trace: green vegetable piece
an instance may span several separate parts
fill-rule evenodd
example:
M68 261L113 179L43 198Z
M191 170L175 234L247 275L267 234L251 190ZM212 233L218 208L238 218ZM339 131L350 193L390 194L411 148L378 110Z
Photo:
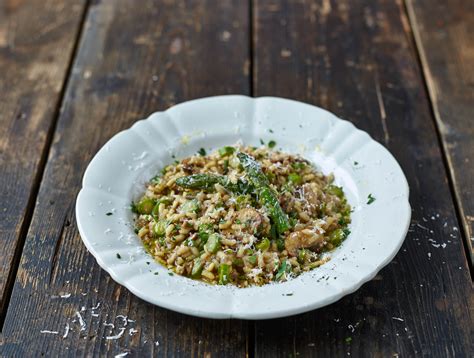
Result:
M254 255L250 256L248 258L249 263L252 263L250 264L255 265L257 260L257 257Z
M301 170L305 168L306 167L306 163L302 162L296 162L292 164L292 167L296 170Z
M240 210L247 207L251 205L251 197L248 195L240 195L235 198L236 202L236 206L238 210Z
M256 162L254 158L249 155L245 153L239 152L237 156L244 168L248 175L250 180L254 185L257 189L263 186L268 186L269 183L267 178L261 169L260 164Z
M368 199L367 204L369 205L373 203L376 199L376 198L371 195L373 194L369 194L368 197Z
M197 199L193 199L184 203L181 208L184 212L188 213L192 212L197 213L200 209L200 205L198 200Z
M348 229L335 229L329 236L329 242L335 246L339 246L346 238L350 233L350 230Z
M150 181L151 184L159 184L159 183L161 180L161 175L159 174L157 175L155 175Z
M270 245L270 240L267 238L263 238L256 246L256 247L258 250L265 251L269 249Z
M276 242L277 248L280 252L284 250L285 248L285 243L284 239L280 239L282 238L276 240Z
M283 280L281 279L286 279L286 273L290 271L292 266L288 265L287 260L286 260L282 262L279 268L275 277L275 280L278 281Z
M288 176L289 181L294 184L297 185L301 184L302 180L302 177L298 174L294 173L290 173Z
M206 154L206 150L203 148L201 148L198 150L198 154L202 156L205 156Z
M223 163L223 168L224 166L223 170L224 174L227 174L228 173L229 161L228 159L225 159Z
M220 249L221 245L220 241L221 239L219 235L215 233L209 235L208 239L204 247L207 252L214 254Z
M344 196L344 194L342 188L334 185L329 185L326 190L329 194L331 194L335 195L340 198L343 198Z
M241 258L237 258L233 260L233 265L240 267L244 266L244 262Z
M136 205L136 209L139 214L151 214L152 211L155 205L155 200L151 198L145 197L143 197Z
M226 264L221 264L218 269L218 281L219 285L226 285L229 281L230 277L230 265Z
M151 214L155 219L158 218L159 214L159 207L161 203L168 204L170 204L172 200L167 197L161 197L156 203L151 213Z
M276 146L276 142L274 140L270 140L268 144L269 149L270 148L274 148Z
M168 224L167 222L163 220L160 220L154 224L153 227L153 233L155 237L162 237L164 236L166 231L166 226L167 228Z
M209 237L213 230L213 228L212 224L201 224L198 229L198 236L200 240L200 248L202 249L206 243Z
M214 174L196 174L188 176L181 177L176 180L176 184L179 186L190 189L206 190L210 190L214 189L214 185L218 183L228 190L235 193L241 193L243 194L252 191L251 186L247 183L241 180L238 180L237 183L233 183L225 176Z
M210 174L193 174L195 175L186 176L176 179L176 184L184 188L191 189L201 189L206 190L213 189L215 184L219 182L219 176Z
M276 226L278 234L282 234L290 228L290 224L287 216L280 206L278 199L271 188L265 187L260 190L258 196L260 201L268 210L269 214Z
M260 202L266 207L280 234L288 230L290 226L286 215L280 205L278 199L273 191L269 186L269 183L267 178L261 169L260 165L252 157L245 153L239 152L237 155L257 193L257 196Z
M305 249L300 249L298 252L298 258L297 258L299 263L304 263L305 259L307 253Z
M197 258L194 260L193 269L192 267L191 277L195 279L200 278L204 267L204 262L200 259L202 258Z
M222 157L226 156L231 155L235 152L236 149L234 147L230 146L224 146L218 150L219 155Z

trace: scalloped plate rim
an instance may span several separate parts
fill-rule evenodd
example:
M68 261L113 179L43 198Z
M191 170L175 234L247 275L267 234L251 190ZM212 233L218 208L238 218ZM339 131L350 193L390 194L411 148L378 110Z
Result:
M380 270L390 263L398 252L403 243L409 228L411 217L411 209L409 201L409 186L402 169L398 162L384 145L376 141L366 132L358 128L351 122L341 118L323 108L292 99L272 96L253 97L237 94L197 98L174 105L163 111L157 111L152 113L145 118L136 121L130 127L115 134L100 148L89 163L83 175L82 186L77 196L75 211L77 224L81 238L87 249L93 256L101 268L108 272L114 281L122 285L135 295L147 302L181 313L198 317L220 319L248 319L252 320L276 318L299 314L329 305L354 292L377 275ZM370 272L344 289L323 301L317 300L310 304L291 309L281 308L266 312L248 314L232 310L227 314L220 314L162 302L158 299L151 300L142 292L135 289L116 273L114 269L108 266L102 259L99 251L94 248L86 237L80 219L78 200L85 187L85 178L89 175L94 163L97 159L97 154L105 147L113 142L115 138L131 130L131 127L140 122L149 120L155 116L183 106L207 100L225 100L229 98L242 98L249 99L254 103L260 100L273 100L291 103L300 106L315 108L329 116L333 120L347 122L353 130L367 134L370 141L375 143L383 149L397 166L403 180L404 188L400 188L406 198L405 204L407 214L403 223L402 236L398 239L396 247ZM254 114L256 107L254 104Z

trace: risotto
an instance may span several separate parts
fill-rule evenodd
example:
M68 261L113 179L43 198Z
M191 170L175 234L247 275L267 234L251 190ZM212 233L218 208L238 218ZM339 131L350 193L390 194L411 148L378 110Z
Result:
M151 179L141 200L132 204L132 210L135 214L135 229L146 248L156 260L177 274L215 284L231 284L241 287L283 281L320 266L329 259L324 253L340 245L350 233L349 228L351 209L341 188L333 184L333 176L320 173L306 160L299 156L273 150L274 142L270 142L269 146L253 147L236 145L223 147L207 156L203 148L197 154L181 160L165 167L160 174Z

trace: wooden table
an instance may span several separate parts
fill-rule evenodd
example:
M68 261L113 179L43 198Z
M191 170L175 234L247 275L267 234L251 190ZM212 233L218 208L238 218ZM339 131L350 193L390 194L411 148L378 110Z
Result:
M473 354L473 322L472 249L474 210L474 124L473 120L474 2L458 0L334 0L308 1L260 0L159 1L3 0L0 7L0 199L0 230L1 356L112 356L128 352L130 356L340 356L394 356L465 357ZM412 224L404 245L394 260L360 290L325 308L292 317L268 321L210 320L185 316L143 302L116 283L97 264L81 242L75 223L74 206L84 170L95 153L110 137L150 113L193 98L231 93L288 97L319 105L349 120L389 148L405 171L411 188ZM126 329L120 339L106 339L119 333L125 322L121 315L128 317Z

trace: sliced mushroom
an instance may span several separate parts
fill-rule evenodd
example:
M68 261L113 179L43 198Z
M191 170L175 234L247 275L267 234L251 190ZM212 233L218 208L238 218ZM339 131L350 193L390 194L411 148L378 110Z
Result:
M237 219L240 223L242 225L243 231L253 234L256 234L268 231L268 218L266 221L264 216L255 209L253 208L245 208L237 211Z
M315 247L316 246L324 241L323 235L317 233L311 230L307 229L296 231L290 234L285 240L285 247L288 252L290 256L296 256L298 253L298 249Z

